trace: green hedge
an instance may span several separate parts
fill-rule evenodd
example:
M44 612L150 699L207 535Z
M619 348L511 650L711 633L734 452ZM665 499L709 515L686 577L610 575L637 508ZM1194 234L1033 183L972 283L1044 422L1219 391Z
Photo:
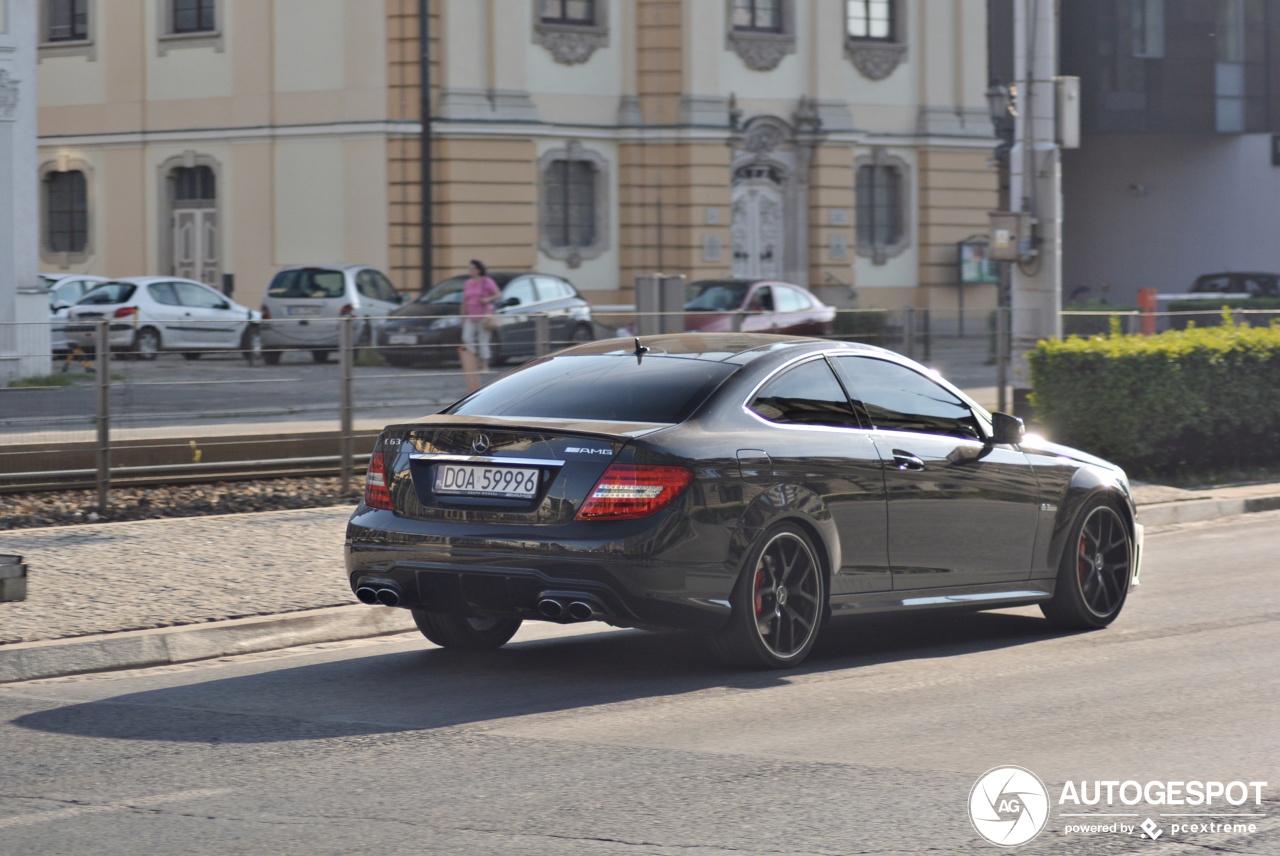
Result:
M1114 330L1111 337L1042 342L1029 355L1036 418L1045 424L1054 439L1108 458L1136 474L1154 475L1280 465L1280 324L1264 328L1236 325L1225 311L1218 327L1195 327L1149 337L1120 335Z

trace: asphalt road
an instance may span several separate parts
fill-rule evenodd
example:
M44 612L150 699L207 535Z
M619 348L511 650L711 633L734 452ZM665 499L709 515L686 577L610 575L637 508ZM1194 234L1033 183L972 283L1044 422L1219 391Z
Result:
M979 775L998 765L1021 765L1044 779L1050 796L1049 819L1040 836L1014 852L1032 854L1280 853L1280 589L1274 556L1280 511L1149 531L1145 581L1113 628L1089 634L1050 633L1034 611L865 620L837 629L805 668L789 673L732 672L719 667L690 636L532 625L496 654L458 656L405 635L158 669L0 686L0 854L282 853L757 854L1000 853L975 832L966 813L970 791ZM1059 805L1063 783L1106 781L1266 781L1261 805L1195 807ZM1074 812L1128 816L1082 819L1094 824L1155 822L1159 840L1109 833L1066 833ZM1173 823L1255 823L1252 834L1179 833ZM1173 818L1170 813L1254 814L1249 818Z

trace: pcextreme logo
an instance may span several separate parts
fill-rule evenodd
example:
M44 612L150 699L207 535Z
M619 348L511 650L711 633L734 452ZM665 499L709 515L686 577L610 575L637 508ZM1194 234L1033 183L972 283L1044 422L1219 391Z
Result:
M976 831L985 839L994 844L1010 847L1023 844L1033 839L1045 828L1049 815L1049 794L1043 782L1031 771L1015 766L1003 766L991 769L980 777L972 788L969 801L969 817Z

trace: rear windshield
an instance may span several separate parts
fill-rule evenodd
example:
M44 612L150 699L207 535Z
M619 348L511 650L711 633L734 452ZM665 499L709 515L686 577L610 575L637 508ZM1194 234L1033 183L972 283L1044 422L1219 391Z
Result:
M344 296L344 275L341 271L304 269L281 271L273 280L268 290L268 296L283 298L339 298Z
M108 283L95 288L78 301L80 304L97 305L122 303L130 300L136 289L134 284L117 282L115 283Z
M629 422L679 423L686 419L738 367L719 362L685 358L646 357L637 364L635 357L619 355L583 355L556 357L506 375L445 411L451 415L581 419Z

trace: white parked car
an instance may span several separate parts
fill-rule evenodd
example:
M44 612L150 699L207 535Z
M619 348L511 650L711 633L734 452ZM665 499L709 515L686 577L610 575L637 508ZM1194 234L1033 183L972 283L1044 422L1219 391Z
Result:
M183 278L148 276L107 281L86 294L70 309L66 331L68 342L89 351L95 350L97 321L108 318L110 349L131 351L138 359L152 360L161 350L178 351L191 360L208 351L240 351L251 364L255 365L262 352L260 313L237 303L205 284Z
M77 274L43 273L39 275L43 287L48 290L51 324L52 351L56 354L69 352L72 348L66 339L65 329L69 308L88 292L101 283L108 281L105 277Z
M372 330L379 319L386 318L403 303L403 297L380 271L364 265L328 266L291 266L277 273L270 284L262 305L264 359L269 364L277 364L286 349L310 350L315 362L324 363L340 343L339 320L348 316L358 318L353 341L361 346L372 342Z

